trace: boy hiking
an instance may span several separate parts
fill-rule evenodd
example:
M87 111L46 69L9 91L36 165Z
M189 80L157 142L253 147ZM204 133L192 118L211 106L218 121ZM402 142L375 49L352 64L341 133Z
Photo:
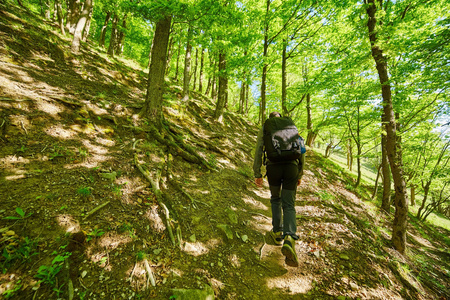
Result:
M272 230L269 234L275 244L281 246L282 244L282 253L285 257L286 264L294 267L298 267L298 259L295 250L295 240L299 240L296 234L296 220L295 201L297 188L300 184L303 173L305 148L303 140L300 136L296 127L290 118L283 118L279 112L272 112L258 133L253 167L255 183L258 187L262 187L263 181L263 176L261 172L262 163L266 164L267 177L271 194Z

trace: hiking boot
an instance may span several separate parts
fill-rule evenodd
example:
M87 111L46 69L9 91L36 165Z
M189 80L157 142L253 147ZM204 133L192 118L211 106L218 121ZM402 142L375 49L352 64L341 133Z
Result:
M282 231L278 232L269 231L269 235L275 245L280 246L283 244L283 233Z
M286 235L285 239L284 237L284 242L281 250L282 254L286 257L285 261L288 266L294 267L298 267L299 264L297 256L295 250L295 242L293 238L289 235Z

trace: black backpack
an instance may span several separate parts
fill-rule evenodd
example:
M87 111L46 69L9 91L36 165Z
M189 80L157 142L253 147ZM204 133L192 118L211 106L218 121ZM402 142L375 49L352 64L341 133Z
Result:
M265 152L268 159L272 162L280 162L296 160L300 158L301 154L305 153L306 151L303 138L299 135L298 130L293 121L287 117L272 117L265 121L263 129L263 136Z

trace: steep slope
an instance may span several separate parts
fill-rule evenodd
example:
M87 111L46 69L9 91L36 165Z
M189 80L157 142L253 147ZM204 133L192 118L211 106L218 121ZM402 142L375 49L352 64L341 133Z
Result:
M422 280L420 265L396 254L389 246L389 223L362 199L367 198L362 191L359 195L351 190L353 179L344 171L311 150L307 154L305 176L297 198L299 242L296 247L301 264L297 269L286 266L279 248L269 243L264 234L271 229L269 193L267 187L258 190L253 183L251 164L257 128L237 114L226 112L223 125L212 120L214 104L209 98L193 92L191 101L183 102L176 97L182 88L169 81L165 100L163 137L155 133L147 120L137 117L145 94L145 74L121 61L112 60L94 48L85 49L82 56L73 56L69 50L70 39L58 36L56 27L21 9L0 6L0 171L0 203L1 261L0 291L6 299L46 299L69 298L72 293L75 299L168 299L182 292L192 293L192 289L214 294L219 299L443 299L448 291L449 257L445 245L411 230L412 256L436 255L425 262L435 281ZM431 263L440 259L440 265Z

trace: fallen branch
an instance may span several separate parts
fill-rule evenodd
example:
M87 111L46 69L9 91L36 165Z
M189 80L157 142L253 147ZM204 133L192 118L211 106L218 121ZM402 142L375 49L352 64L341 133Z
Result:
M110 201L108 201L98 206L86 214L84 218L83 217L84 221L86 219L96 212L104 207L110 203Z
M156 286L156 282L149 264L147 260L148 259L145 259L143 260L144 264L147 274L148 278L147 279L147 286L148 288L148 283L150 279L152 286Z

